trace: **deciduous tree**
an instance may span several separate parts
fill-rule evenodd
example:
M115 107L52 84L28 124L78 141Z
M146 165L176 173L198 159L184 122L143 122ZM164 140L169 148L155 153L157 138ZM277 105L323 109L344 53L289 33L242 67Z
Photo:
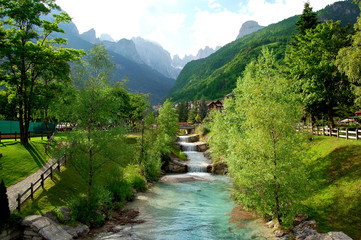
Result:
M53 22L41 19L41 15L45 15L50 14L52 9L60 9L53 0L26 0L22 1L10 0L0 0L0 17L2 20L0 24L0 53L1 63L0 67L1 73L1 83L10 91L14 92L18 100L18 114L22 144L28 143L27 135L33 109L35 89L41 84L39 80L42 75L46 72L50 72L55 76L62 76L67 75L69 68L68 61L74 60L80 53L80 51L59 47L67 41L62 38L55 38L51 39L51 34L55 32L61 33L64 31L59 28L59 23L70 21L70 17L64 13L58 15L54 15L55 21Z

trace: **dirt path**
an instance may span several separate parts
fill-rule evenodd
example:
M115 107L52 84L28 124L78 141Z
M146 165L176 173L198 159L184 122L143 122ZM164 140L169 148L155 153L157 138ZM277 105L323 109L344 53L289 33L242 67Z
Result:
M26 189L30 187L32 183L36 181L40 178L42 173L50 167L55 161L55 159L51 158L46 164L37 171L21 181L8 187L7 189L7 193L9 202L9 206L11 211L15 210L17 206L17 202L16 199L19 193L23 193Z

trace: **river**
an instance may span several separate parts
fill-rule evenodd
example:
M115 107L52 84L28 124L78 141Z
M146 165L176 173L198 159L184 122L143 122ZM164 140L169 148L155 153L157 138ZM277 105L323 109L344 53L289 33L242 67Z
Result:
M127 209L138 209L140 213L138 218L144 220L144 223L128 225L121 228L124 230L117 233L101 233L93 237L93 239L157 239L161 240L176 239L184 240L211 239L275 239L270 232L265 226L263 221L254 217L249 213L240 210L230 198L231 190L231 181L227 176L213 175L205 172L209 162L202 153L193 151L195 150L193 143L187 143L188 138L181 138L183 149L186 149L185 153L189 159L189 173L183 174L168 175L152 187L148 192L138 195L137 200L128 204Z

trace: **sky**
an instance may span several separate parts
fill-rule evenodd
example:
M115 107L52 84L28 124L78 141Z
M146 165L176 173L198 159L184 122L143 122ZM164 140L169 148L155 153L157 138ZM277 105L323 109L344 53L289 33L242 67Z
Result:
M117 41L123 38L130 39L134 37L140 37L158 43L172 55L177 54L182 57L186 54L196 55L198 50L207 46L211 47L222 46L235 40L243 23L249 20L257 21L262 27L302 13L306 0L56 0L57 4L72 17L80 33L84 33L94 27L98 37L103 34L108 34ZM338 0L309 0L310 4L315 12Z

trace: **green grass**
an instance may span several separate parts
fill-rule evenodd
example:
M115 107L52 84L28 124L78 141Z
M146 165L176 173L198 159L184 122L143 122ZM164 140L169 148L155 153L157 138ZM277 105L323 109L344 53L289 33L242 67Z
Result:
M0 179L4 180L6 186L9 186L18 182L35 172L43 166L48 160L49 156L45 154L45 147L48 139L41 140L41 137L35 137L37 138L32 138L29 144L25 146L18 141L12 140L2 140L0 144L0 152L4 155L0 159ZM51 155L52 149L49 152Z
M319 225L319 230L323 232L332 231L343 231L354 239L361 239L361 141L348 140L326 137L315 137L310 150L315 156L307 161L306 165L311 175L311 182L313 182L314 191L304 203L307 209L309 216L317 221Z
M28 200L22 205L21 216L25 216L33 214L44 214L48 211L52 211L56 208L63 206L68 206L75 199L79 197L85 197L87 193L87 183L84 179L80 177L77 171L70 165L61 168L61 172L55 172L53 178L45 180L45 190L39 189L34 195L34 200ZM131 194L131 189L133 188L139 191L145 191L147 187L144 177L141 176L139 170L136 165L128 165L124 170L124 177L123 188L130 188L130 193L123 193L127 195ZM116 168L116 166L111 166L108 172L110 172ZM103 181L109 179L104 175L105 178L99 181Z

